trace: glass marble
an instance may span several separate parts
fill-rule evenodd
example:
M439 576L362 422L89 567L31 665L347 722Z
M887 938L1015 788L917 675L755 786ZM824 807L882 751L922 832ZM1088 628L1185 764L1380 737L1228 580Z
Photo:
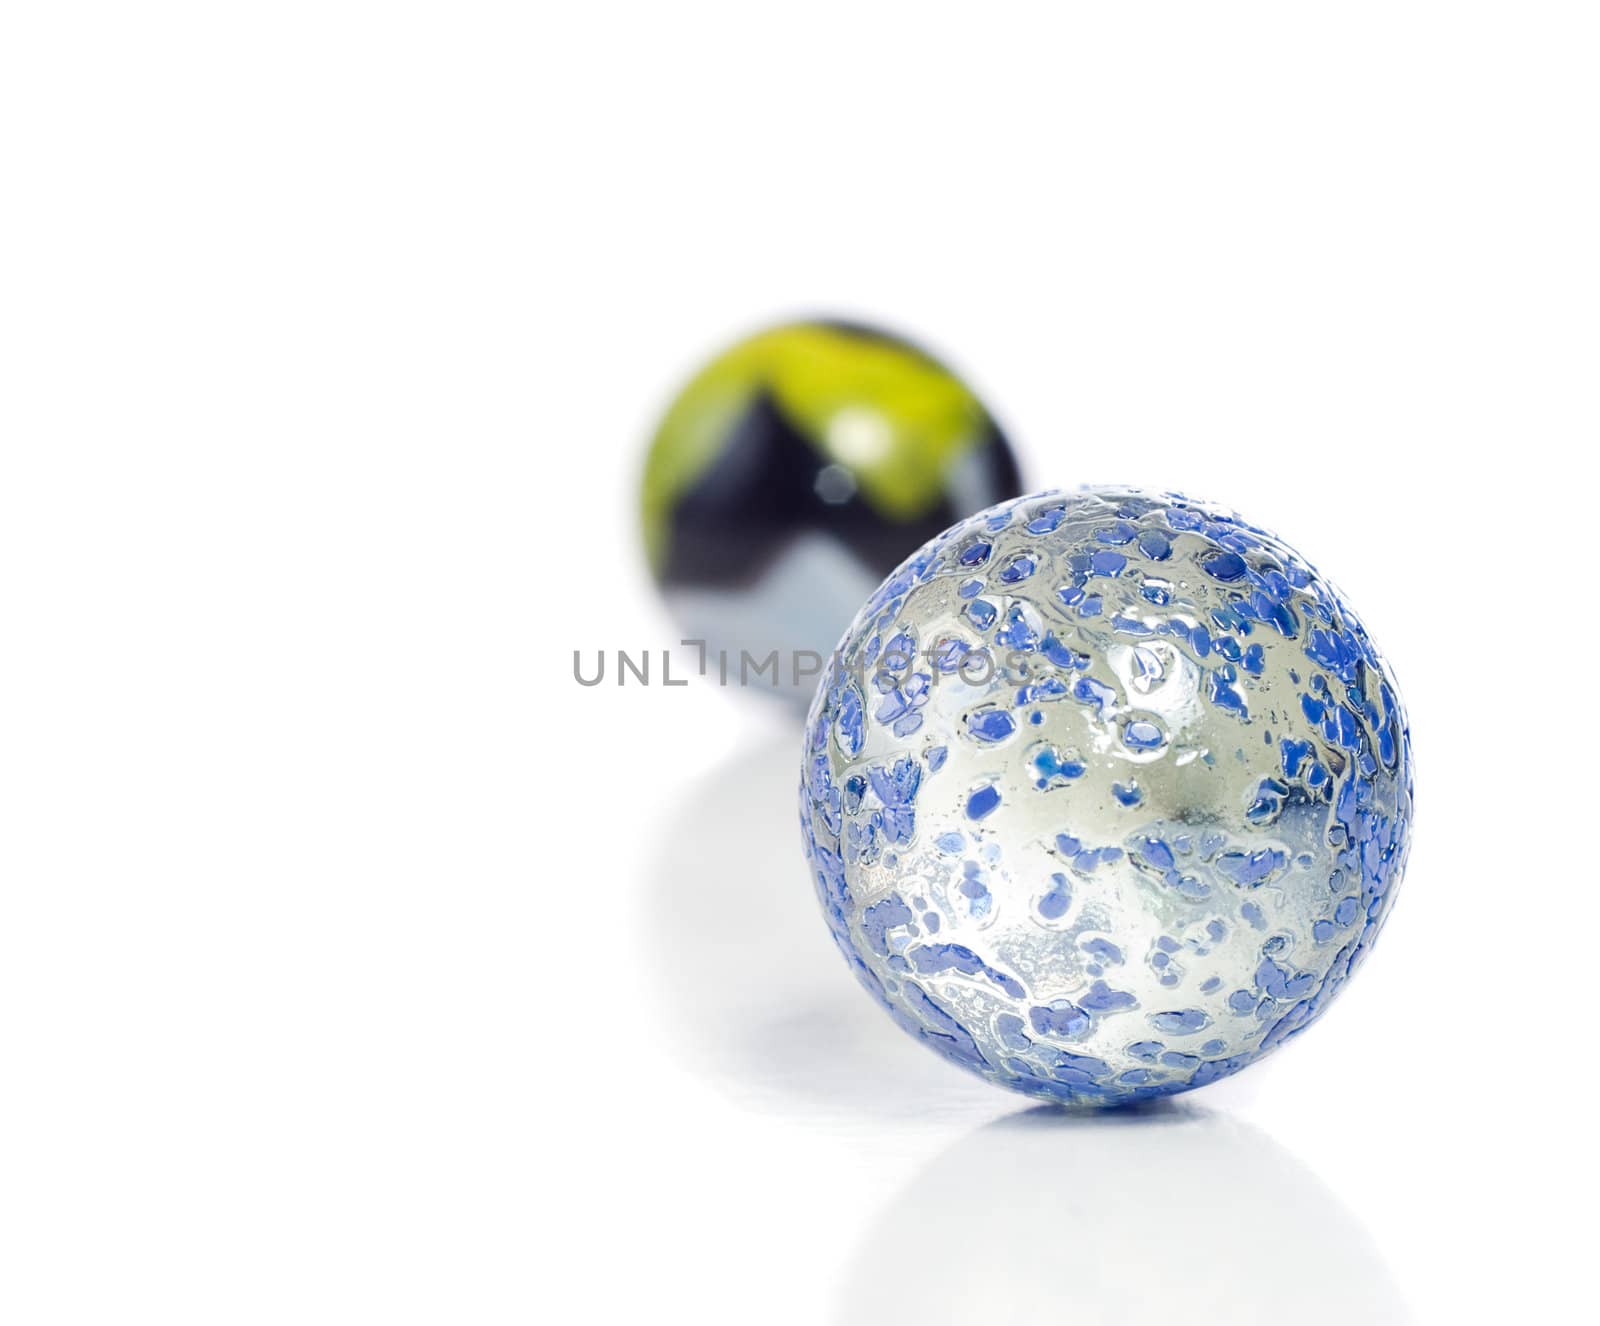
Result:
M807 721L800 804L804 845L826 922L855 975L905 1030L951 1060L1003 1087L1075 1105L1112 1105L1192 1089L1241 1070L1314 1022L1370 950L1393 903L1408 851L1413 803L1410 735L1394 678L1358 618L1330 583L1286 543L1228 511L1176 495L1103 487L1017 498L961 522L923 546L862 607L823 676Z
M768 690L805 709L822 665L861 602L908 553L955 521L1024 492L1012 450L989 412L963 380L916 345L888 331L855 323L810 321L773 327L740 341L702 367L667 407L648 452L641 484L641 527L652 572L681 631L738 664L742 652L759 661L776 649L780 661ZM812 655L807 665L793 666L796 653Z

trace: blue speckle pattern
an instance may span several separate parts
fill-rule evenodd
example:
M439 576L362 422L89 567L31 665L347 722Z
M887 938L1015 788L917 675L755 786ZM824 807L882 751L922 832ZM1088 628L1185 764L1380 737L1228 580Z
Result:
M1410 733L1394 679L1357 617L1323 576L1278 538L1226 511L1175 495L1104 488L1033 495L986 510L916 552L862 608L818 688L807 726L800 809L805 850L830 931L860 981L910 1035L996 1084L1070 1105L1107 1106L1192 1089L1242 1069L1315 1021L1370 949L1394 900L1408 852L1413 804Z

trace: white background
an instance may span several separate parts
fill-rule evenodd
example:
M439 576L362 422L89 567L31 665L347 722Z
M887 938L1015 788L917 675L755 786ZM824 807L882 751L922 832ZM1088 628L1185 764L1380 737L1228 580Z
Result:
M1579 1319L1592 1311L1595 853L1593 849L1597 364L1596 21L1589 5L760 5L8 5L0 29L0 759L0 1317L7 1322L1234 1321ZM577 688L571 650L658 647L676 638L643 579L633 513L642 438L680 376L728 336L777 316L821 309L909 329L965 370L1011 431L1039 485L1121 480L1201 493L1278 529L1341 583L1397 668L1412 711L1420 809L1410 874L1378 953L1323 1024L1266 1064L1132 1124L1058 1122L947 1067L899 1034L851 983L814 913L790 811L794 733L774 711L715 688Z

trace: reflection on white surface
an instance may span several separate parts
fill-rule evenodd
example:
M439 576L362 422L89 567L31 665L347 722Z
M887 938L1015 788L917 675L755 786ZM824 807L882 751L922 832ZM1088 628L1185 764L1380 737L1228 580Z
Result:
M840 1323L1084 1322L1103 1326L1182 1322L1248 1324L1382 1323L1411 1321L1386 1265L1364 1230L1317 1177L1262 1131L1212 1111L1176 1102L1130 1112L1080 1117L1042 1106L982 1126L937 1157L891 1204L869 1231L846 1273L837 1318Z
M1022 1110L979 1128L939 1155L887 1206L848 1261L836 1315L841 1323L1074 1321L1099 1324L1173 1323L1380 1323L1410 1321L1387 1267L1364 1230L1314 1174L1262 1131L1186 1099L1101 1115L1070 1114L1048 1106ZM966 1118L1011 1100L911 1042L857 986L827 936L799 847L795 804L799 731L746 749L685 790L660 844L645 919L661 1024L684 1062L745 1103L791 1115L834 1115L879 1122Z
M858 986L830 939L817 904L801 848L797 804L801 735L797 729L748 748L685 790L655 856L660 866L648 898L646 947L659 968L652 986L662 994L658 1011L684 1060L744 1102L780 1110L830 1111L856 1117L935 1117L953 1108L996 1103L994 1089L939 1059L904 1035Z

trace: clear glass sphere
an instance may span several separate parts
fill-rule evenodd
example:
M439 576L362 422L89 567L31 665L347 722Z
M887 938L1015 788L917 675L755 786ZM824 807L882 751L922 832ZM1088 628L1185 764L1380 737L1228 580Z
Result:
M1285 543L1227 511L1172 495L1103 488L1028 496L973 516L925 545L879 588L854 620L822 680L808 719L800 803L804 843L828 926L859 979L911 1035L998 1085L1071 1103L1106 1105L1187 1090L1241 1069L1314 1021L1368 951L1388 912L1404 869L1413 810L1408 724L1393 679L1362 625L1330 584Z

